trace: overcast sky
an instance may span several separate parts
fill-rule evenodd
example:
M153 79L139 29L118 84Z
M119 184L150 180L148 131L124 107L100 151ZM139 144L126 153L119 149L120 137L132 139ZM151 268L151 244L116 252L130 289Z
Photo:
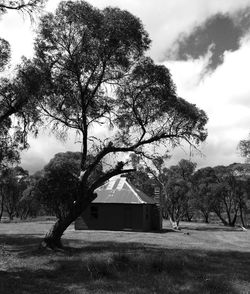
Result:
M249 80L250 72L250 0L133 0L88 0L91 4L100 8L107 6L117 6L133 13L141 19L152 40L152 45L149 53L156 63L165 64L170 70L177 87L177 94L206 111L209 118L208 129L208 137L206 141L200 148L203 155L193 154L192 160L198 163L199 167L212 165L227 164L243 161L236 149L240 139L247 138L250 130L250 84ZM12 49L12 63L18 63L22 55L31 57L33 52L34 25L14 11L2 16L0 23L0 36L10 42ZM43 167L55 153L70 150L78 151L80 146L74 144L74 137L67 143L62 143L58 141L51 135L40 134L39 138L30 140L30 149L22 154L22 165L32 172ZM182 158L189 158L191 152L186 145L174 152L169 164L173 164ZM60 1L54 0L49 0L46 10L54 10Z

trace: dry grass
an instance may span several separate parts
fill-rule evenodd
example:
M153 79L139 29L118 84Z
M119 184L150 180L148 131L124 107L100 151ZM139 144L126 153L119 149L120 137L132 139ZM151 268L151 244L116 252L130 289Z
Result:
M36 223L8 224L0 224L0 294L12 294L34 293L40 294L51 293L140 293L220 293L250 293L250 258L249 233L227 229L223 227L199 224L185 224L184 232L178 233L166 229L164 233L107 232L103 231L88 231L74 232L72 227L65 233L64 242L68 246L66 252L42 252L38 250L38 244L52 222L45 222Z

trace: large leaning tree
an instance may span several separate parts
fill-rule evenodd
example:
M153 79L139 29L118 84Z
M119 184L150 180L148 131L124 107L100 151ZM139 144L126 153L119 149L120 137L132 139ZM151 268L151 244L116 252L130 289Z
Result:
M26 62L26 67L33 70L32 79L34 83L35 76L39 82L37 89L30 99L29 109L36 109L40 116L40 120L52 126L53 130L58 131L62 134L66 133L70 130L75 130L79 135L82 147L81 164L81 175L79 179L79 191L74 201L74 205L67 215L57 221L46 235L43 244L50 247L61 247L61 237L66 229L86 208L97 197L95 190L102 185L113 176L133 171L124 161L112 160L113 166L109 165L99 177L92 177L98 165L111 155L141 152L150 145L169 144L176 146L183 140L195 145L205 140L207 133L205 127L207 120L206 114L195 106L178 97L168 69L164 66L155 64L145 53L150 44L150 40L140 20L128 12L117 8L108 7L102 10L97 9L83 1L69 1L60 3L55 13L49 13L41 18L40 25L35 43L35 55L33 59ZM102 126L102 140L97 136L95 131ZM30 88L29 78L26 87Z

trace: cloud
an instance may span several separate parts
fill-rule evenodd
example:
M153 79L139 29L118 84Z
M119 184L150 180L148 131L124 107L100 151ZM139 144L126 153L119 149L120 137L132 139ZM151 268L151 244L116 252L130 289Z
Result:
M48 131L44 130L45 131L41 131L37 138L30 136L28 141L29 141L30 148L26 150L21 153L21 166L30 171L30 173L34 173L35 171L40 170L49 162L49 160L53 158L56 153L69 151L81 151L81 144L77 143L77 139L74 132L70 132L66 141L59 140L53 134L49 134Z
M179 95L206 111L209 118L208 126L208 137L205 143L201 145L201 150L205 157L201 157L197 154L193 155L193 160L198 162L199 166L226 164L239 161L243 161L237 150L238 143L242 139L247 138L250 130L250 85L248 81L249 74L250 54L249 56L250 46L250 41L247 37L241 41L239 49L233 52L228 51L224 53L224 61L222 65L216 68L214 72L200 80L199 78L202 71L207 62L207 57L201 57L197 60L177 61L172 61L163 63L171 70L173 79L176 83ZM189 151L178 150L174 152L170 164L174 163L183 157L189 157ZM184 150L189 150L186 145Z
M41 129L39 134L36 138L29 136L28 140L30 148L26 150L21 153L21 163L22 167L30 171L30 173L34 173L34 172L42 169L57 153L70 151L75 152L81 152L82 148L81 142L79 139L79 134L77 135L75 131L69 130L64 140L57 137L56 134L51 133L48 129ZM90 136L98 137L101 141L108 136L109 132L106 127L97 125L89 130ZM89 141L89 146L91 146L91 141Z
M176 60L182 60L186 61L190 59L198 59L209 54L210 56L203 73L207 73L213 71L224 62L224 56L225 52L238 50L241 44L240 41L249 32L250 24L249 18L250 8L246 8L246 9L234 12L232 15L228 14L221 14L221 13L214 15L195 27L191 32L179 35L171 48L167 50L166 56L171 59Z
M31 57L33 54L33 43L35 35L34 29L36 27L32 25L29 18L25 18L22 14L15 11L10 11L1 17L0 21L1 31L0 36L10 42L11 48L11 58L12 64L16 64L20 62L22 56Z
M166 60L166 52L167 48L171 47L178 36L182 33L190 33L197 25L202 23L207 19L219 13L224 14L233 14L237 11L241 10L242 14L241 18L247 22L248 16L243 17L244 11L250 4L250 0L211 0L207 1L195 0L154 0L156 1L148 0L88 0L89 3L98 8L103 8L107 6L116 6L129 11L140 18L153 41L150 53L154 60L158 62ZM0 21L1 27L1 36L7 39L10 43L12 47L13 57L13 62L18 63L22 55L28 56L32 56L33 52L33 40L35 36L35 24L31 25L30 21L21 14L14 11L10 11L2 17ZM46 7L46 11L54 11L61 0L49 0Z

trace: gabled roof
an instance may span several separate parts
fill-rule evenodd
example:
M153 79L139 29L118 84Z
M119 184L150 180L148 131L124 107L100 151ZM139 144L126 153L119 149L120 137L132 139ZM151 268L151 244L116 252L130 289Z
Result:
M151 198L141 191L136 188L131 184L127 181L125 177L115 177L110 179L108 183L105 184L96 190L96 192L98 196L97 197L93 202L94 203L116 203L137 204L155 204L156 202Z

